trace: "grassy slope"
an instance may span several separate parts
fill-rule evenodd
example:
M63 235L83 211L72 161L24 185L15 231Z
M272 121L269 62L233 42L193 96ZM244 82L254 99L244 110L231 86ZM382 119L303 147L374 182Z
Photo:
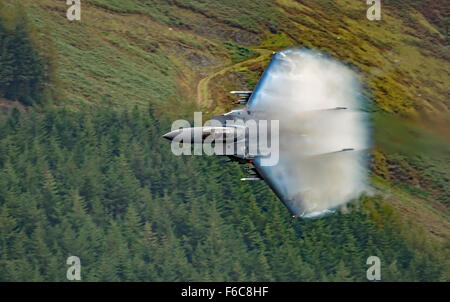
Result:
M422 15L416 8L401 1L392 1L383 5L382 21L372 23L366 19L366 6L364 2L345 0L295 1L291 0L263 1L258 5L234 0L201 2L197 1L153 1L154 5L131 0L82 0L82 22L69 22L65 17L66 6L64 1L44 0L39 1L23 0L29 14L40 28L50 28L57 46L59 65L58 73L63 87L63 97L60 103L77 110L87 105L158 104L175 116L190 116L195 107L214 114L230 108L228 90L233 89L252 88L270 57L268 50L276 50L293 45L300 45L324 50L355 67L364 82L368 95L373 95L374 110L397 114L375 119L375 146L373 171L383 179L374 178L374 183L407 219L417 222L435 238L449 240L448 208L446 190L449 175L444 163L449 163L449 139L438 134L445 132L448 121L448 85L449 55L442 29ZM430 133L420 123L399 122L399 115L443 121ZM259 51L259 56L240 57L233 49L224 45L228 41ZM422 160L413 160L418 155Z

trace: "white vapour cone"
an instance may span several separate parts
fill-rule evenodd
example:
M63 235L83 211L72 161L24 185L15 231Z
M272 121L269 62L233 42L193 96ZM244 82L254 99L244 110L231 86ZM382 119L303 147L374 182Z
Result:
M350 68L318 52L299 49L289 49L276 54L257 86L247 108L260 118L271 120L275 119L280 120L279 147L279 162L276 166L259 167L262 173L271 179L271 185L282 200L295 215L313 216L341 205L357 197L366 190L367 176L366 157L363 151L367 150L369 142L368 115L358 110L363 107L361 96L361 89L354 73Z

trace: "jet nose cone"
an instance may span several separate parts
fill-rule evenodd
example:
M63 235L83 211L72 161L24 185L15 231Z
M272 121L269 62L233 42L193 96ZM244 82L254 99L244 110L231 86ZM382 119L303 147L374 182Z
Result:
M174 131L164 134L163 137L164 138L169 140L172 141L181 133L181 130L174 130ZM180 138L176 139L179 140L179 139Z
M175 134L174 132L170 132L165 134L164 133L163 138L164 138L171 141L174 139L175 135Z

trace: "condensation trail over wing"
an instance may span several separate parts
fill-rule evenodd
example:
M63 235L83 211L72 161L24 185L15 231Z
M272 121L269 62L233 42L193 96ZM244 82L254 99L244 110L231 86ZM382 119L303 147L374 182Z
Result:
M323 213L330 209L335 208L360 195L366 188L367 169L365 151L369 145L368 115L358 110L364 107L360 86L353 71L344 65L318 52L300 49L289 49L275 54L250 99L247 107L256 119L280 120L279 151L280 160L276 166L263 166L258 158L254 162L256 167L275 192L291 211L295 215L308 217Z

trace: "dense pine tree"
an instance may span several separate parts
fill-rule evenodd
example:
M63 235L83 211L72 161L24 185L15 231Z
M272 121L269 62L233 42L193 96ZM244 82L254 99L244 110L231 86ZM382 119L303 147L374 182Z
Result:
M67 267L65 260L72 255L80 257L82 264L82 278L86 281L175 281L179 280L206 281L362 281L366 280L366 258L375 254L382 260L382 280L406 281L421 280L445 280L449 276L440 247L432 247L418 236L408 237L407 232L388 204L379 197L363 197L346 211L315 220L292 220L284 207L264 184L248 184L239 181L240 168L218 157L176 157L171 154L169 145L160 136L170 125L162 116L156 121L154 113L136 108L115 113L108 109L98 109L90 113L69 111L46 106L41 114L29 109L25 114L14 108L0 123L0 280L28 280L65 281Z
M32 25L27 16L24 9L20 4L8 5L0 2L0 96L13 100L17 100L26 105L37 104L41 104L49 98L51 94L52 81L56 83L55 78L54 47L52 42L46 38L45 41Z

